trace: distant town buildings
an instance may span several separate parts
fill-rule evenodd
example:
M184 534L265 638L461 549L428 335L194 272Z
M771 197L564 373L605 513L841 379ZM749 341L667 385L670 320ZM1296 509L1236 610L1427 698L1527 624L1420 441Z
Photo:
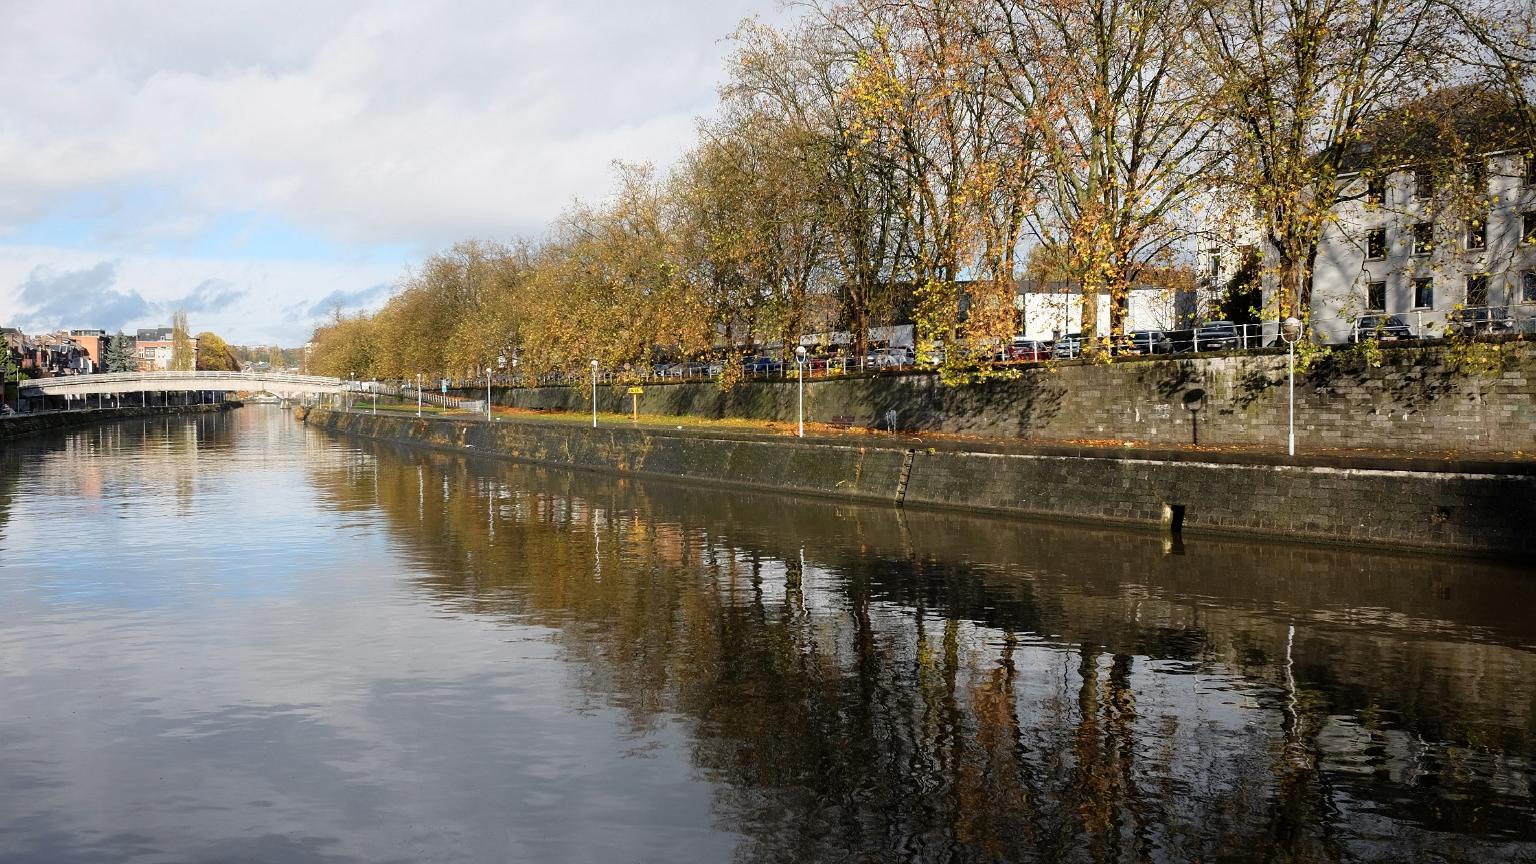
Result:
M175 346L174 327L160 327L159 328L139 329L135 336L135 350L134 355L138 362L140 371L166 371L171 369ZM191 347L195 366L196 348L195 341Z

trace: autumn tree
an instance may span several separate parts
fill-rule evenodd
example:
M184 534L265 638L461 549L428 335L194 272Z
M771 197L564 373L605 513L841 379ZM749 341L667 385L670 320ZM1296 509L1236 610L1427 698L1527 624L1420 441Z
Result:
M916 293L914 312L922 340L947 340L945 371L958 372L981 358L988 358L1014 334L1014 262L1037 163L1038 136L1032 106L1001 99L998 66L989 62L987 47L976 25L982 8L971 0L905 0L895 3L860 0L840 8L843 32L860 34L859 65L852 84L853 121L869 138L890 142L889 158L909 192L906 220L910 228L910 270Z
M866 350L870 323L899 310L910 295L911 191L890 156L894 151L890 128L862 122L854 103L860 98L856 80L865 54L859 31L845 27L840 7L827 7L786 28L777 30L758 24L746 24L737 33L738 49L726 98L754 104L765 114L781 118L796 129L809 160L821 167L819 204L826 229L828 278L837 301L833 315L838 325L851 333L856 353Z
M241 368L240 363L228 344L213 332L205 331L195 336L196 348L196 371L219 371L238 372Z
M1433 38L1447 36L1445 15L1436 0L1209 0L1200 7L1199 27L1191 28L1204 65L1219 88L1214 104L1232 157L1226 173L1239 200L1247 203L1273 259L1270 269L1278 287L1275 314L1304 316L1310 311L1313 269L1321 237L1341 196L1364 196L1367 182L1362 180L1345 189L1340 176L1352 159L1360 165L1359 139L1365 125L1385 108L1426 91L1444 77L1426 49Z
M361 313L350 316L344 315L339 309L334 311L330 320L315 329L311 340L310 373L344 379L354 378L365 379L379 377L385 352L381 344L380 333L381 329L373 317Z
M808 305L813 292L825 286L828 244L820 184L824 175L823 148L796 123L764 113L750 102L735 104L727 100L724 117L704 128L701 143L686 155L672 182L671 200L684 275L690 295L708 312L710 325L727 347L745 345L757 338L791 344L806 330Z
M1203 185L1218 158L1207 77L1189 51L1191 29L1199 22L1198 9L1181 0L1092 0L1080 3L1025 3L1014 0L995 0L988 20L992 62L998 66L1010 100L1039 112L1040 147L1045 165L1039 186L1041 203L1028 216L1037 242L1060 250L1056 257L1082 289L1082 332L1089 337L1124 333L1130 291L1144 267L1165 262L1182 250ZM1098 297L1109 296L1110 321L1098 322Z
M172 315L172 354L169 367L173 371L194 371L196 357L194 340L189 331L185 310L178 309Z

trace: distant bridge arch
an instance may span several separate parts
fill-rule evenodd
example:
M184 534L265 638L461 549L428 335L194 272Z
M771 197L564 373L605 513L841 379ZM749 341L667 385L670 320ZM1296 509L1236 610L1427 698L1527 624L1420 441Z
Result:
M267 393L286 401L317 395L353 394L353 398L369 394L419 400L427 404L473 411L485 411L485 402L389 385L374 381L349 380L330 377L277 373L190 371L154 371L67 376L21 381L19 394L23 401L45 404L51 399L102 405L106 397L159 394L168 401L171 393ZM146 397L142 404L154 404Z
M65 376L22 381L19 386L21 397L54 397L71 398L145 392L265 392L287 399L313 394L331 394L359 388L359 382L349 382L336 378L275 373L188 371L154 371Z

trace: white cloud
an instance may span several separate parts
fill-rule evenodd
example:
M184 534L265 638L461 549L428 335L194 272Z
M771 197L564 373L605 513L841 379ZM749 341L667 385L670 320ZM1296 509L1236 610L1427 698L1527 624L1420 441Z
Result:
M39 331L68 326L126 330L168 324L172 311L185 309L194 330L212 330L237 343L298 345L306 340L314 322L336 307L349 311L377 306L403 272L395 265L368 265L346 262L222 260L141 256L105 260L87 251L34 247L0 246L0 285L19 286L10 303L0 296L0 318Z
M537 234L575 198L598 198L611 187L613 159L669 164L692 141L697 117L711 112L730 46L726 37L744 16L782 17L775 0L674 0L664 3L614 3L603 0L394 0L314 3L307 0L100 0L23 0L0 6L7 47L0 61L0 243L51 215L85 207L94 231L84 262L56 249L47 265L66 269L116 261L120 285L140 269L194 277L160 245L168 238L198 238L229 214L255 214L376 261L366 250L386 245L422 254L463 238ZM221 278L262 294L255 262L203 262L193 282ZM338 264L349 276L307 299L377 286L377 267ZM0 284L0 319L22 307L14 265ZM300 282L317 281L327 266L292 263L284 273ZM11 249L3 256L9 266L40 251Z
M670 162L690 139L696 117L710 110L729 46L724 38L742 16L772 10L767 0L657 4L419 0L376 3L46 2L10 4L0 18L9 38L0 62L0 95L9 109L0 129L0 217L13 225L42 212L61 195L117 185L152 185L170 192L171 207L211 215L238 205L268 209L301 226L348 240L435 245L465 236L536 231L574 196L596 196L607 188L611 159Z

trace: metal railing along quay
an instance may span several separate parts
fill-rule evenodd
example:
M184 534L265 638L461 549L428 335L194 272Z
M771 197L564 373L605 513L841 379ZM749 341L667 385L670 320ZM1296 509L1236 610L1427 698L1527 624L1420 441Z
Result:
M1473 339L1536 336L1536 306L1536 302L1493 306L1464 307L1449 310L1415 309L1396 312L1370 311L1348 318L1312 318L1306 324L1312 342L1334 346L1369 341L1406 344L1432 344L1458 337ZM1113 356L1184 355L1285 348L1279 320L1251 324L1211 321L1192 328L1136 330L1117 338L1104 337L1098 340L1103 351ZM931 368L937 365L943 350L941 346L926 359L898 349L880 349L861 357L835 354L807 357L803 364L807 378L834 377L860 373ZM691 361L596 371L595 380L601 386L717 380L723 368L721 361ZM1076 359L1086 352L1082 334L1064 333L1053 339L1016 339L1013 344L984 351L983 364L1008 366ZM744 380L790 380L798 376L797 361L763 353L739 360ZM566 372L559 371L520 376L496 375L492 379L495 386L590 386L595 378L590 369ZM484 380L459 382L464 389L487 386Z

